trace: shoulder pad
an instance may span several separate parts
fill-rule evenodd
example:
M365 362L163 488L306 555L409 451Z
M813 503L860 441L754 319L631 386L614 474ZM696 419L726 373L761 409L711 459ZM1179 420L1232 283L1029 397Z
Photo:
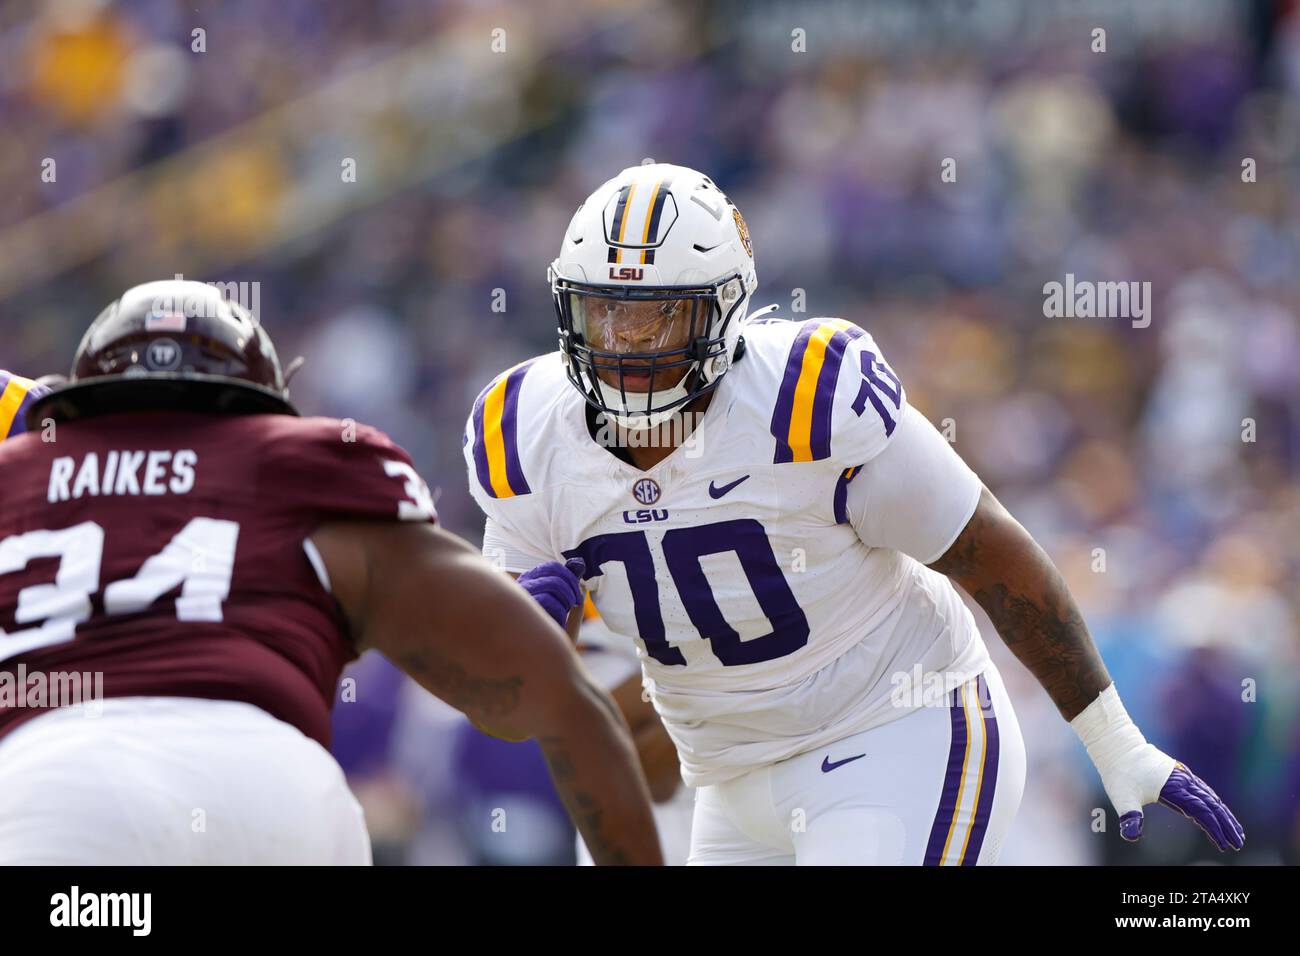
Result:
M259 449L262 480L277 495L324 518L384 518L408 521L436 521L436 510L426 484L415 470L409 454L381 430L349 420L281 415L239 416L239 426Z
M26 430L24 418L27 407L37 398L47 393L49 389L29 379L18 376L0 369L0 439L22 433Z
M526 427L521 429L521 396L524 392L526 377L528 394L524 400L531 419L558 389L552 375L542 374L542 369L559 353L551 353L518 364L495 377L479 394L473 403L463 440L473 483L476 478L478 487L470 489L492 498L503 499L532 493L525 467L524 447L532 431ZM569 387L561 367L557 373L565 388ZM536 367L539 374L528 375Z
M880 452L893 432L906 399L901 383L884 360L869 333L844 319L814 318L800 324L787 353L770 426L775 443L774 463L807 462L836 457L848 465L861 465Z

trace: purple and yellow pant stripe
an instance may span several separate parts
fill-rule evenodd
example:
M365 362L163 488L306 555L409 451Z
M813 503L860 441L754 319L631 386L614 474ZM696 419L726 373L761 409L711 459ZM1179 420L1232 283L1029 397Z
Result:
M24 416L30 403L49 391L43 386L37 385L34 381L0 370L0 440L26 431Z
M952 730L950 750L941 798L931 831L924 860L926 866L958 865L976 866L991 816L999 763L999 737L997 721L985 679L981 675L968 681L955 690L949 707Z
M503 373L476 399L473 409L474 439L473 455L478 479L485 492L496 499L531 493L521 466L518 441L518 403L523 379L532 363L531 359Z
M842 319L808 321L804 323L791 349L771 422L771 432L776 440L774 463L815 461L830 457L831 413L840 368L849 342L863 334L858 327Z

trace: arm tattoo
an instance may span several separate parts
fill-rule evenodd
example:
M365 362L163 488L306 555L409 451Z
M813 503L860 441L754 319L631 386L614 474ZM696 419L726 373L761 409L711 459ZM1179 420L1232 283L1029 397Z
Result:
M431 690L449 704L465 713L484 719L501 717L512 713L519 704L524 680L522 676L491 679L477 677L467 672L461 665L428 647L406 652L398 663L412 675L419 675Z
M1037 678L1067 721L1077 715L1112 681L1066 584L1048 556L985 489L974 516L950 549L930 567L959 583L985 611L1008 648Z
M571 758L563 748L562 738L553 736L539 737L539 741L558 793L583 837L594 861L603 864L617 864L626 865L629 861L623 848L617 845L617 836L606 833L603 824L604 813L595 797L581 788L577 779L577 773Z
M603 692L594 695L598 704L608 713L614 723L622 727L630 729L622 712L613 699L612 695Z
M1013 592L1006 585L996 584L972 595L989 616L999 634L1012 652L1036 677L1067 721L1074 718L1110 683L1110 678L1081 617L1058 575L1052 568L1054 578L1047 587L1032 596Z

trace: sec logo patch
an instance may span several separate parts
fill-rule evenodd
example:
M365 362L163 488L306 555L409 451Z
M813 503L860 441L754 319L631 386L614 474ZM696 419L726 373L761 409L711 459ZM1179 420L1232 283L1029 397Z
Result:
M635 482L632 488L632 495L639 503L650 505L658 501L661 495L660 486L651 478L642 478Z

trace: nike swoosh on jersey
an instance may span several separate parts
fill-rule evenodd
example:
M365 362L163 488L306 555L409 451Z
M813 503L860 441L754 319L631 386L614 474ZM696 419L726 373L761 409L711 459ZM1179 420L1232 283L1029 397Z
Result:
M740 478L718 488L711 480L708 490L711 498L718 499L724 496L736 487L741 483L748 479L751 475L747 474Z
M846 764L863 758L867 755L865 753L831 763L828 756L824 757L821 769L823 773L828 773L835 769Z

